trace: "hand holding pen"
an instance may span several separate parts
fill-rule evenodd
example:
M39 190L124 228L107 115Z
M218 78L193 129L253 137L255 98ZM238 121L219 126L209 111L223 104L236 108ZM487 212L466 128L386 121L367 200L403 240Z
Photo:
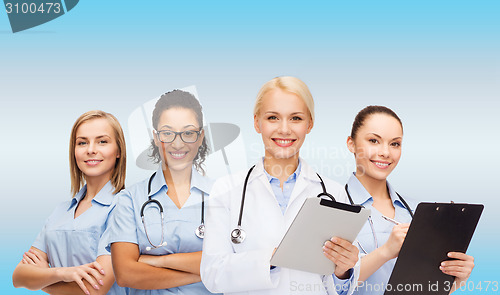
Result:
M403 243L409 228L410 223L401 223L394 219L381 215L384 219L394 224L395 224L389 237L386 243L381 246L383 252L387 259L391 259L396 258L399 254L399 252Z

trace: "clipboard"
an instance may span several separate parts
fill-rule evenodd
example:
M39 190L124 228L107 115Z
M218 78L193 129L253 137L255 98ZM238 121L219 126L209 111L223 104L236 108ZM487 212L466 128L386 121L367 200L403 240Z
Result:
M324 255L322 248L325 242L335 236L345 239L352 243L367 220L371 211L358 205L350 205L336 202L316 197L311 197L306 199L281 241L277 249L271 259L269 264L277 266L325 275L331 275L335 269L335 264Z
M480 204L434 203L420 203L417 207L411 224L388 283L384 295L409 294L428 295L447 295L454 281L454 277L443 273L439 268L442 261L448 260L447 252L466 252L484 207ZM412 290L398 291L398 286Z

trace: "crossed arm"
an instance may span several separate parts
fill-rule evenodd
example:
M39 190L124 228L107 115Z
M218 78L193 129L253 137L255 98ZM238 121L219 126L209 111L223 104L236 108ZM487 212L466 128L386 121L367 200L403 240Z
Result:
M110 255L104 255L100 256L93 262L88 264L72 267L49 267L48 258L46 253L32 246L29 251L24 254L22 260L17 266L13 274L13 283L15 288L22 287L32 290L41 290L49 294L57 295L60 294L80 294L95 295L106 294L113 284L115 280L112 268L111 259Z
M118 285L138 289L166 289L195 283L201 281L199 273L201 256L201 252L171 254L162 256L141 255L137 244L125 242L116 242L111 245L112 263Z

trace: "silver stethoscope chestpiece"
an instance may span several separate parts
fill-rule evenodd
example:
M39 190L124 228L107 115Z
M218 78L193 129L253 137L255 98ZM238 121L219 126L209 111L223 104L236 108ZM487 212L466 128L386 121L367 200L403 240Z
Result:
M237 228L232 230L231 235L231 240L234 244L238 244L242 243L245 239L246 238L246 234L244 230L240 229L242 228L240 227Z
M198 238L203 239L204 237L205 230L205 226L206 225L202 224L198 226L195 231L195 234Z

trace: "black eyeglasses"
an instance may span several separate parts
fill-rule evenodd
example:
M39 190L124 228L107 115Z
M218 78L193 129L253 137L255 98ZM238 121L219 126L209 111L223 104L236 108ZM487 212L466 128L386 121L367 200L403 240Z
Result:
M201 133L202 128L201 127L198 131L192 130L188 130L180 132L176 132L169 130L167 130L155 131L160 141L164 143L172 143L176 138L179 135L181 139L184 143L193 143L197 141Z

